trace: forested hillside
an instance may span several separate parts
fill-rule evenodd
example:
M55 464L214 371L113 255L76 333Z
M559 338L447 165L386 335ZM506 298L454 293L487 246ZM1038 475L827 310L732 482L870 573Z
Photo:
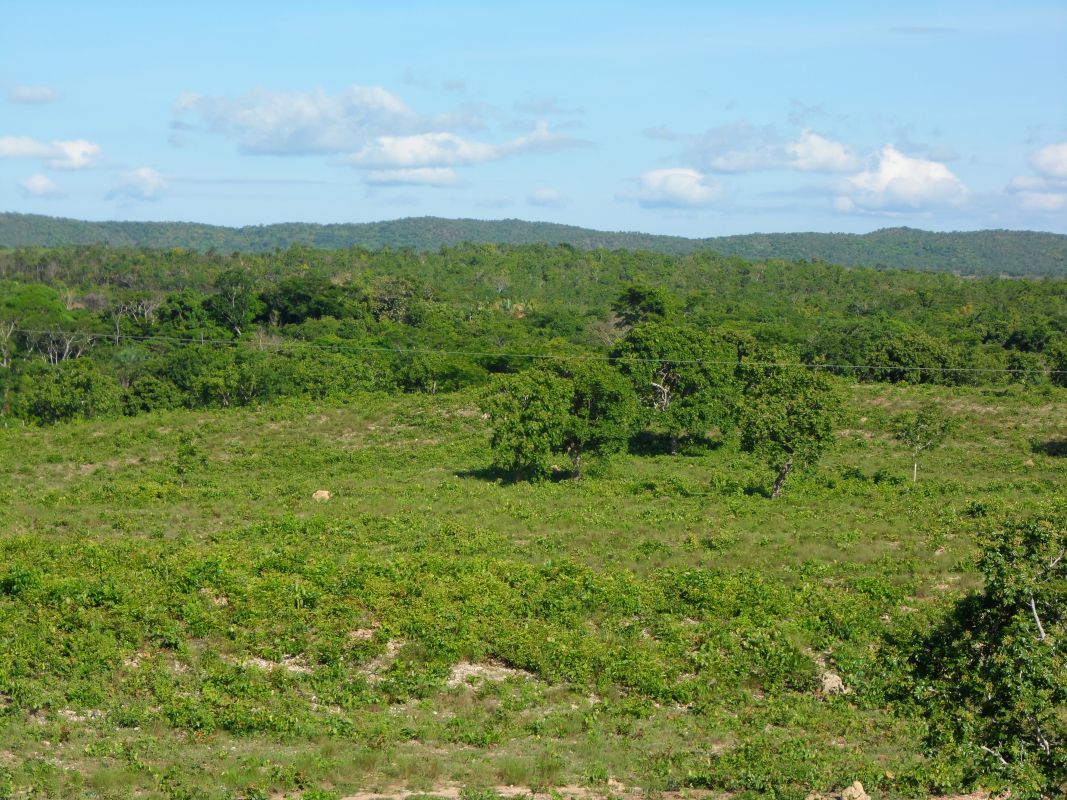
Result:
M234 228L193 223L161 222L91 222L35 215L0 213L0 247L108 244L117 246L251 252L274 251L298 244L318 248L409 248L423 253L462 243L533 244L568 244L579 249L636 250L682 255L708 250L754 260L774 259L820 261L843 265L898 268L952 272L965 275L1067 276L1067 236L1043 232L999 230L943 233L904 228L883 229L864 235L812 233L758 234L694 239L629 232L606 232L565 225L517 220L482 220L423 217L371 223L325 225L294 223Z
M707 252L685 256L623 251L586 251L567 246L469 245L428 252L294 247L277 253L229 254L91 246L0 251L0 324L4 413L42 422L161 408L248 404L294 394L321 397L367 389L392 392L458 389L485 383L496 373L516 372L549 355L643 360L648 343L630 341L643 322L664 325L680 348L650 358L730 359L771 351L854 379L949 384L1064 383L1067 367L1067 281L982 278L780 261L754 262Z

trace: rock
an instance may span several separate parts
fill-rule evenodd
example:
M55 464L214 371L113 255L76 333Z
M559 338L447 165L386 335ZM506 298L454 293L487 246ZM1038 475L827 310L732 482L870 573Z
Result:
M332 498L332 494L330 491L321 489L314 492L311 498L317 502L324 502L328 501Z
M853 784L842 791L840 796L841 800L872 800L866 792L861 782L855 781Z
M840 676L830 671L826 671L821 675L822 688L823 694L849 694L851 690L845 686Z

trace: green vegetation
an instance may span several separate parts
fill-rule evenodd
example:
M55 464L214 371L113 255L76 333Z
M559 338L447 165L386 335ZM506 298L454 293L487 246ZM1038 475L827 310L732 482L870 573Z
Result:
M781 796L836 791L856 780L881 797L904 797L1015 780L994 757L964 743L963 735L994 748L999 726L1024 725L1026 707L1063 708L1048 680L1063 662L1034 661L1036 689L1017 718L995 715L978 731L957 710L986 719L978 702L1001 660L964 685L952 677L981 652L960 645L922 650L924 638L949 625L983 575L970 562L1007 517L1025 517L1065 485L1067 462L1052 445L1064 438L1067 400L1060 391L1043 399L1021 390L853 385L847 390L850 419L817 472L798 473L779 501L765 498L766 468L736 448L689 445L678 455L620 454L592 479L531 483L490 480L490 428L469 394L361 395L342 405L296 402L253 409L154 412L133 418L0 430L0 453L9 478L1 488L0 639L1 785L44 795L251 797L260 792L405 786L425 792L446 784L602 787L609 777L650 791L694 786ZM1062 655L1061 586L1034 571L1037 607L1051 645L1038 641L1025 582L984 606L1010 613L1003 646ZM932 401L962 421L956 436L928 455L932 478L912 484L909 459L892 440L892 417ZM1039 561L1065 528L1042 522L1048 534L1018 559ZM937 676L932 697L908 659ZM836 693L826 674L838 675L848 694ZM320 488L335 496L321 505L310 496ZM1006 694L995 708L1016 708Z
M894 437L911 451L913 463L912 480L917 481L919 456L926 451L941 445L950 434L953 428L953 423L936 404L929 404L912 413L903 414L894 420Z
M428 217L369 223L324 225L293 223L235 228L192 223L154 222L92 222L17 213L0 213L0 247L42 247L102 244L124 247L232 252L266 252L298 246L332 249L359 247L370 249L405 248L426 252L465 243L513 245L567 245L586 250L625 250L654 252L682 256L708 251L754 260L796 260L854 266L940 271L968 275L1067 276L1067 235L1029 231L995 230L968 232L931 232L907 228L889 228L862 235L811 233L755 234L694 239L629 232L607 232L551 223L502 220L447 219Z
M0 490L0 797L339 797L359 789L436 793L467 786L470 797L575 786L596 795L708 790L743 797L803 798L860 782L878 800L984 788L1032 798L1067 791L1064 657L1067 395L1059 369L1067 352L1065 282L983 279L700 256L583 252L570 248L465 246L433 253L307 250L234 256L101 248L9 251L0 255L0 455L7 477ZM910 481L921 444L925 479Z

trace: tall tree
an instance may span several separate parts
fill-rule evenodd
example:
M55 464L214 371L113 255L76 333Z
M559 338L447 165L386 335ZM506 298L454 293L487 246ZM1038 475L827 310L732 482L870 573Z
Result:
M702 435L715 426L725 429L731 420L730 410L735 391L732 366L736 361L736 348L724 341L691 328L652 322L638 325L611 351L619 370L631 380L640 403L646 410L646 421L663 429L669 437L672 454L677 453L680 439L688 435Z
M786 480L794 469L813 468L834 442L835 423L840 414L843 400L840 390L829 375L794 361L781 351L772 350L758 355L755 361L743 361L738 370L743 386L738 409L741 449L761 456L777 473L771 492L772 499L779 496Z
M626 446L638 415L638 409L631 385L617 370L604 363L588 361L568 362L562 372L571 381L571 391L569 415L564 426L560 449L571 459L573 477L578 480L582 475L584 461L587 456L604 457L620 451Z
M482 399L482 410L488 414L493 428L491 442L495 466L507 472L516 481L526 478L533 480L543 479L551 473L553 455L561 450L569 414L573 385L571 381L544 370L531 370L516 374L498 376Z

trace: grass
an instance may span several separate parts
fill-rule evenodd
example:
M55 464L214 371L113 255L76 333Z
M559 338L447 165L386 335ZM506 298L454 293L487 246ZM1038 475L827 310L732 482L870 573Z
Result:
M773 476L732 447L690 448L677 457L622 455L580 482L499 483L489 474L488 431L470 396L365 397L347 407L281 405L252 410L170 413L41 429L0 429L0 453L7 473L0 495L0 796L181 797L339 796L357 790L523 787L585 786L606 793L609 778L648 792L687 789L785 797L837 790L859 779L875 797L907 797L954 786L952 765L923 750L921 721L898 716L885 698L878 646L887 630L932 615L976 580L969 568L973 537L992 513L1027 510L1063 492L1067 462L1056 444L1067 436L1067 396L1062 392L857 386L837 449L815 474L792 477L781 500L771 502L761 492ZM909 456L888 435L890 415L933 398L962 419L960 432L921 462L919 483L911 484ZM460 663L492 665L496 679L449 684ZM823 670L839 673L851 694L827 694L820 689ZM310 499L318 488L334 493L326 504Z

